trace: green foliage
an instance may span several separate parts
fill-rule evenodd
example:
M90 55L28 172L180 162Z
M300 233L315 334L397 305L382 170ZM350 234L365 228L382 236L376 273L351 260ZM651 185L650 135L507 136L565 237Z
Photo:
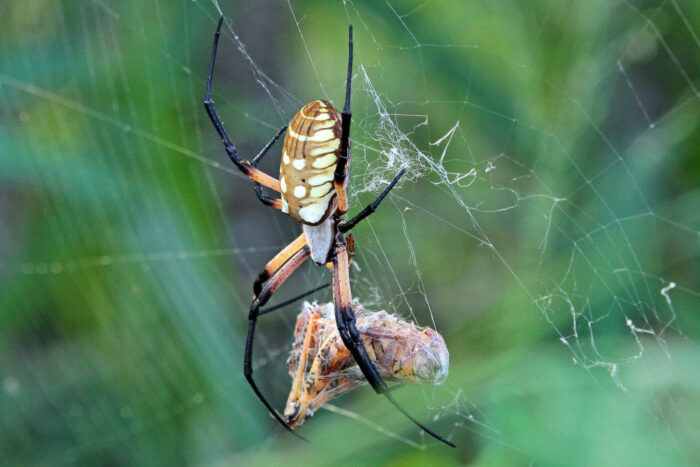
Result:
M355 24L356 60L353 102L353 187L357 194L372 175L397 173L386 157L400 142L383 124L406 134L415 148L397 155L399 164L412 160L420 174L394 191L371 221L357 227L353 293L369 307L396 312L442 331L451 353L451 374L444 388L407 387L395 394L411 412L459 445L453 452L422 436L405 418L365 387L334 402L361 417L360 421L322 410L299 429L311 445L285 434L265 412L242 377L242 356L252 282L263 263L299 232L298 225L258 203L251 186L229 162L201 104L217 11L209 1L3 1L0 10L0 450L4 464L180 464L323 465L331 463L405 465L681 465L700 459L697 440L700 430L698 362L700 271L698 264L699 148L700 4L689 2L528 1L408 2L219 2L240 42L225 27L214 84L214 100L242 156L252 155L306 102L320 97L343 101L347 23ZM297 308L293 306L263 320L256 350L257 379L280 409L290 385L284 364ZM329 280L329 272L308 265L279 292L286 298ZM276 176L279 145L261 165ZM352 196L351 213L371 201L374 193ZM398 435L401 441L371 429L371 425ZM386 105L390 115L381 115L374 99ZM411 448L410 442L426 443L428 450ZM434 168L445 150L443 172Z

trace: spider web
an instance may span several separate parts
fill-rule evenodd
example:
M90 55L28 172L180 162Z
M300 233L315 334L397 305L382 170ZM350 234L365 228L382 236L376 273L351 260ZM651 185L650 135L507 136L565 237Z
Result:
M241 363L252 280L265 262L299 233L298 224L257 203L251 185L227 160L202 107L211 40L219 13L226 15L213 89L217 108L242 156L253 155L306 102L318 98L343 102L347 24L355 25L356 50L353 83L351 213L361 210L405 167L408 173L375 214L355 230L357 250L352 272L353 295L367 308L395 313L442 332L451 353L451 375L441 387L405 387L396 396L419 418L464 449L461 463L476 457L494 463L561 463L575 452L582 464L690 463L699 453L697 310L699 306L697 162L691 161L697 144L700 11L676 0L637 2L533 2L527 7L481 1L449 6L438 2L368 4L348 1L319 6L295 1L233 4L213 1L83 2L49 0L1 7L0 72L2 176L0 374L2 385L0 448L15 463L186 462L308 463L308 449L270 422L242 377ZM361 458L388 460L397 453L366 453L379 445L432 446L432 442L367 389L336 400L302 427L324 463ZM289 388L285 365L299 303L260 320L255 351L256 379L280 410ZM276 302L329 281L330 272L308 264L280 290ZM261 166L276 176L278 145ZM620 432L639 426L650 427L623 438ZM313 297L320 302L331 300L326 290Z

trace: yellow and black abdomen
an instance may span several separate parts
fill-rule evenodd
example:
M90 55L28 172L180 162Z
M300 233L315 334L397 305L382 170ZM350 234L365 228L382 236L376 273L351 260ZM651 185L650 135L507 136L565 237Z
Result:
M332 214L335 203L334 174L338 161L342 129L340 113L326 100L318 100L304 106L294 117L288 127L284 142L280 173L280 183L282 202L282 211L304 224L317 226Z

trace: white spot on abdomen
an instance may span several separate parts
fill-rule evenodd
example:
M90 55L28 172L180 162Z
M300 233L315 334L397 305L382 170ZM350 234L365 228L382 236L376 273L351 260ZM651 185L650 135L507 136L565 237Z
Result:
M321 200L308 206L304 207L299 210L299 217L309 224L313 224L319 222L325 213L328 207L328 201Z
M336 163L337 157L334 153L332 153L325 156L319 157L314 160L311 164L313 168L326 168Z
M340 144L340 139L336 138L332 140L323 144L318 145L313 148L309 151L309 155L314 156L332 152L338 148Z
M301 112L304 118L317 121L321 121L330 120L330 114L326 112L322 112L313 117L308 115L304 112L303 111Z
M302 198L306 196L307 191L305 186L296 186L293 192L294 196L298 198Z
M336 137L334 133L333 130L327 129L323 129L318 131L309 139L312 141L327 141Z
M314 187L310 190L309 196L312 198L317 198L325 195L331 188L330 186L330 182L329 182L322 185Z
M309 185L314 186L319 186L332 179L332 173L323 173L325 174L315 175L309 178L308 181Z
M300 135L290 128L287 130L290 135L296 139L301 142L307 141L320 142L324 142L336 137L332 129L324 129L316 132L315 134L307 136L305 135Z
M333 120L327 119L327 123L318 123L315 125L315 129L319 130L320 129L331 128L335 126L335 121ZM318 118L314 118L314 120L318 120ZM327 116L329 114L323 114ZM326 118L325 118L321 120L326 120Z

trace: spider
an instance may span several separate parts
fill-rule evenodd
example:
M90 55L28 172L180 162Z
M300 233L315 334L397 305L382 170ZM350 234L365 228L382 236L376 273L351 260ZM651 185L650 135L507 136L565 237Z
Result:
M216 111L210 94L217 50L223 19L221 15L215 33L204 104L209 117L222 140L228 157L244 174L255 182L255 191L261 202L287 214L302 224L303 233L272 258L258 276L253 285L253 298L249 312L249 323L244 356L244 375L257 396L276 420L292 433L292 429L261 393L253 378L252 356L255 331L258 317L281 306L260 309L289 276L309 257L318 265L326 265L333 270L332 288L337 327L343 343L350 352L364 376L376 393L384 395L396 408L425 432L446 444L455 447L453 443L438 435L412 417L392 396L388 387L369 358L355 320L349 278L349 266L353 249L352 235L344 235L373 212L406 171L401 170L378 198L350 220L342 219L348 208L346 191L350 161L349 147L351 114L350 110L353 45L352 24L349 28L349 53L345 105L341 115L329 101L318 100L305 105L293 118L288 127L284 125L251 161L241 160ZM267 175L256 167L258 163L286 129L279 180ZM281 198L275 199L265 196L262 186L280 193Z

